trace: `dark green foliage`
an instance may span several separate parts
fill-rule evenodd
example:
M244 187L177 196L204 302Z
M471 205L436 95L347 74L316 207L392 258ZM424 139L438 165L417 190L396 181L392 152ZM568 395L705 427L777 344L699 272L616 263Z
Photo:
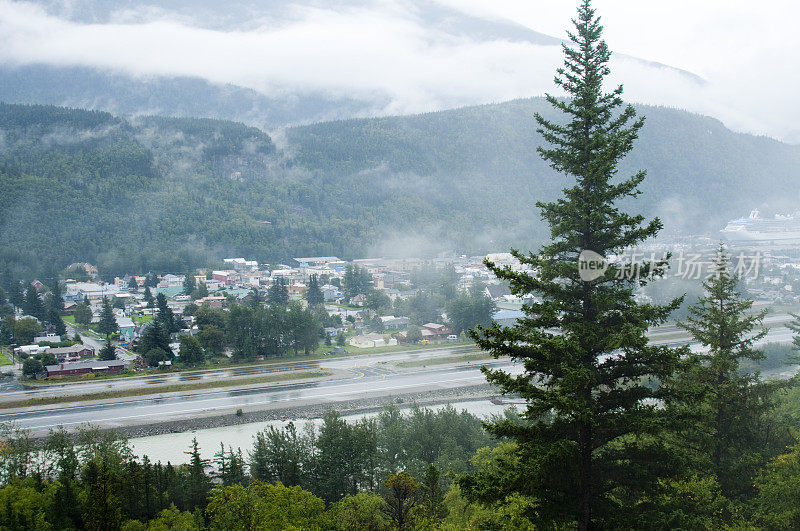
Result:
M191 293L191 298L194 300L200 299L209 296L209 292L206 283L201 281L198 285L196 289Z
M205 354L202 346L200 342L196 337L187 334L183 334L178 336L180 344L179 359L180 363L186 365L202 365L205 361Z
M3 316L0 322L0 345L11 345L14 339L15 320L13 314Z
M392 303L388 295L384 291L369 287L368 287L365 294L366 296L366 301L364 306L382 315L391 311L392 307Z
M120 501L116 494L116 479L107 462L102 459L92 459L86 464L82 473L82 481L86 487L86 501L83 519L88 529L107 530L119 529L122 517Z
M23 313L35 317L40 320L45 320L45 310L44 305L36 289L33 285L28 285L27 289L26 289L24 301L22 307Z
M172 310L168 305L166 297L163 293L158 293L156 300L157 311L155 316L154 321L158 321L168 334L172 334L181 330L184 324L177 318Z
M185 494L186 506L187 510L192 510L205 507L207 497L211 489L211 482L205 470L208 465L208 461L200 458L199 447L196 438L192 442L192 449L186 453L189 457L189 462L187 466L186 490Z
M271 305L284 305L288 304L289 298L288 289L285 280L281 277L276 277L273 281L268 290L267 295L267 302Z
M47 317L47 322L52 326L54 331L56 335L63 337L66 335L67 331L66 326L57 309L52 308L48 310Z
M375 470L369 464L377 464L377 427L375 421L365 419L352 425L345 422L336 411L328 411L323 418L323 423L314 442L316 450L313 463L314 468L313 475L314 487L311 491L318 492L327 501L336 501L348 494L355 494L361 489L372 489L375 485Z
M107 340L105 344L98 354L98 359L106 361L115 360L117 359L116 352L116 347L112 344L110 340Z
M155 349L169 356L166 360L171 358L171 350L169 345L170 341L169 335L159 321L153 320L145 327L139 340L137 347L137 351L143 355L148 353Z
M426 469L420 485L421 501L418 514L420 518L435 522L445 517L447 513L447 509L444 504L444 493L441 486L441 479L439 471L434 464L429 464Z
M143 354L143 357L149 367L158 367L161 362L170 361L173 357L170 350L165 350L161 348L152 348Z
M31 344L36 336L40 335L42 331L41 325L32 317L24 317L14 322L14 340L17 344L22 345Z
M76 305L73 313L76 324L86 327L90 324L93 316L91 310L85 303L80 303Z
M479 284L465 293L461 293L446 303L445 307L449 323L454 333L458 335L471 329L477 326L489 327L492 322L492 315L496 307L491 299L481 291L483 286Z
M207 305L201 305L194 314L196 324L201 330L208 325L213 325L220 329L224 329L226 325L228 313L226 311L219 309L214 309Z
M183 284L183 293L186 295L190 295L194 292L196 288L196 284L193 272L189 272L185 274Z
M270 305L265 307L253 308L243 305L233 304L227 313L226 334L225 342L232 348L234 358L238 360L252 359L258 355L269 357L280 357L292 350L296 355L301 351L308 354L317 348L321 325L314 312L294 302L287 306L279 305ZM208 322L204 312L203 323ZM214 313L208 312L210 317ZM200 307L198 313L204 308Z
M422 339L421 330L419 326L415 325L409 325L407 329L407 333L406 338L407 341L413 344L418 343Z
M309 487L309 477L312 472L311 460L313 441L307 437L298 434L294 424L290 422L285 428L281 429L270 427L256 435L253 447L249 454L249 460L250 472L253 478L266 482L272 482L279 481L285 485L290 486L300 485Z
M43 371L43 365L39 360L32 358L28 358L23 362L22 367L22 371L24 376L31 379L35 379L38 374Z
M112 334L116 333L119 329L112 306L108 299L105 296L103 299L101 313L97 329L98 333L104 335L108 338Z
M222 356L224 353L226 340L224 331L219 327L213 324L209 324L202 327L197 336L200 343L207 354L212 357Z
M245 462L240 449L235 453L231 447L226 451L223 444L220 442L220 450L215 455L215 462L218 476L224 486L237 485L244 485L247 481L247 477L245 473Z
M308 302L310 306L318 306L324 304L324 296L320 288L317 274L314 274L310 276L308 288L305 294L305 298Z
M527 315L513 327L480 328L470 333L480 347L497 356L506 355L524 364L524 372L519 377L500 370L485 369L488 380L506 393L517 393L528 402L521 420L505 419L489 425L491 433L517 441L520 465L508 471L501 483L494 486L495 496L517 493L537 498L542 526L613 527L627 517L626 499L657 479L662 461L634 442L660 429L662 414L652 400L661 396L648 382L670 375L678 359L677 351L648 345L647 328L665 321L677 302L664 306L640 305L633 301L633 290L657 264L645 264L640 282L615 277L619 268L612 264L601 278L584 282L579 273L578 256L585 249L605 256L618 253L656 234L662 225L657 219L646 223L642 216L625 214L619 207L620 200L637 195L645 174L642 170L627 178L617 179L619 161L631 150L643 123L632 107L623 105L620 86L607 94L602 87L610 54L601 37L602 29L588 0L581 2L570 44L564 46L565 66L559 70L555 81L572 99L546 98L562 115L558 122L536 115L543 137L550 145L538 151L551 167L571 180L557 201L538 203L553 239L536 253L511 252L523 264L538 272L534 275L486 263L497 277L510 283L512 293L519 295L535 294L541 300L522 307ZM479 497L485 477L467 477L460 483L468 495Z
M55 279L52 283L51 293L51 307L60 312L64 310L64 301L62 297L61 284L59 280Z
M360 294L365 294L372 283L372 276L363 268L356 265L348 264L345 268L344 275L342 281L342 290L344 297L348 300Z
M743 371L743 362L757 363L765 358L764 353L753 345L767 334L768 329L761 329L766 312L751 313L753 300L741 298L737 289L738 278L730 272L730 256L721 245L715 260L711 278L703 282L705 292L689 310L689 317L681 324L707 351L688 354L679 371L667 381L674 398L667 403L681 421L681 428L678 433L678 445L688 450L692 469L716 477L723 495L734 500L753 493L751 477L789 442L788 433L774 421L770 412L775 406L778 391L785 383L761 380L758 371Z
M11 281L6 289L7 289L7 299L14 307L22 309L25 301L25 297L21 287L20 283L16 281Z
M145 289L144 295L144 299L147 304L148 308L150 308L154 307L155 301L152 295L152 293L149 286L148 285Z

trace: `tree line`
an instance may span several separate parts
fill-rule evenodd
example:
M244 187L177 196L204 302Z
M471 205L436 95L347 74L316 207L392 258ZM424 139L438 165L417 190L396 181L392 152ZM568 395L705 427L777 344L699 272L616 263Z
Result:
M52 431L39 447L24 430L3 429L4 448L0 456L0 527L12 529L203 529L271 529L292 526L301 529L404 529L414 521L439 521L447 511L444 495L452 476L474 468L471 458L479 448L489 448L493 444L476 417L448 406L436 411L414 407L407 414L390 405L375 417L347 423L334 411L327 412L318 426L308 423L300 430L292 423L259 431L247 453L222 446L211 461L202 458L196 439L188 450L185 464L153 462L146 456L134 456L126 439L114 433L82 428L71 435L62 429Z

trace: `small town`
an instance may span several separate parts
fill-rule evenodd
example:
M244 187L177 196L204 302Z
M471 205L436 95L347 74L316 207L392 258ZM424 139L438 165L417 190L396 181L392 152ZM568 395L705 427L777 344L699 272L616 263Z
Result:
M67 267L56 291L36 279L29 287L17 287L19 302L3 321L3 337L17 339L10 353L22 375L28 379L126 373L198 366L312 355L337 355L386 347L429 346L470 341L466 331L478 325L513 326L524 314L522 308L527 300L512 295L508 285L495 279L483 261L520 271L526 271L511 253L496 253L483 256L443 256L433 259L411 258L400 259L366 258L348 262L335 257L296 257L288 264L269 266L243 258L225 258L217 269L198 270L182 274L125 275L104 283L91 263L75 263ZM750 273L742 278L755 307L800 306L800 258L789 251L766 248L740 252ZM713 241L707 238L688 238L668 244L679 253L673 267L674 279L689 281L699 279L714 253ZM253 312L266 306L280 306L287 314L269 332L248 326L254 335L242 338L239 319L255 319ZM663 298L659 283L638 291L636 299L643 303ZM640 259L664 254L665 245L652 245L639 251ZM105 340L115 351L101 356ZM61 324L52 315L63 315ZM47 309L55 304L57 312ZM51 299L58 294L60 303Z
M293 531L800 530L800 88L800 2L588 0L557 2L459 0L205 1L0 0L0 531Z
M425 259L363 259L346 262L335 257L303 257L293 259L292 264L267 268L244 258L224 259L221 269L174 274L116 277L113 282L102 282L91 263L74 263L64 272L80 278L64 278L56 292L38 280L19 290L21 298L14 314L2 321L8 336L18 340L12 352L26 378L58 377L154 369L167 370L174 364L196 366L228 357L238 361L254 361L300 353L342 354L352 350L409 345L424 346L467 341L466 331L476 325L513 324L521 315L523 300L512 296L508 286L494 279L482 261L522 269L509 252L484 256ZM226 322L242 311L251 312L266 305L280 305L286 312L280 339L270 345L263 337L243 338L226 336ZM113 360L100 355L106 338L115 350ZM61 323L45 307L60 305ZM51 300L58 294L60 302Z

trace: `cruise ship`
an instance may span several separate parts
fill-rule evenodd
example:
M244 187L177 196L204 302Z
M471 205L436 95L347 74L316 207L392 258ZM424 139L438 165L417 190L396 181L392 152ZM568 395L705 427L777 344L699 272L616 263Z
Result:
M721 232L724 237L731 241L776 242L800 241L800 214L796 213L792 215L776 215L771 219L759 217L759 210L755 209L750 212L749 217L736 219L729 222Z

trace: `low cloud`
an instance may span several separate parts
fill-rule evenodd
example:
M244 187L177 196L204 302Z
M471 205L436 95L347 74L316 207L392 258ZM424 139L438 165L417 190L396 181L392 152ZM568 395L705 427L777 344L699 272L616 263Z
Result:
M563 59L558 46L539 45L519 40L460 34L448 31L445 25L428 25L413 3L391 0L337 5L336 9L304 5L283 6L280 19L256 16L238 29L205 27L184 14L151 7L121 9L93 24L56 14L32 3L0 0L0 61L9 65L42 64L61 66L86 66L138 77L177 76L199 77L214 83L242 85L272 97L293 94L321 94L336 98L347 97L379 102L374 114L405 114L540 95L553 90L553 72ZM800 141L800 111L779 106L783 99L757 104L749 99L753 86L731 87L730 76L720 75L703 84L675 70L619 56L613 60L614 81L625 80L626 98L637 102L669 105L716 116L735 129ZM746 97L736 98L737 89Z

